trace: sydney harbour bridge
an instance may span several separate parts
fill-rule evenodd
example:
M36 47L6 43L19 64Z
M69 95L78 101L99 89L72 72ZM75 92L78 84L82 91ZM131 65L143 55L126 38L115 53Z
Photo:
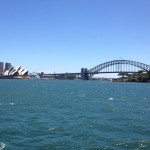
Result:
M92 78L95 74L108 73L135 73L142 70L143 71L148 72L146 71L150 71L150 65L145 64L140 62L129 60L112 60L114 61L110 61L102 63L90 69L85 68L81 68L81 72L75 73L61 73L47 74L41 73L41 77L44 78L49 78L53 77L65 78L67 76L81 76L79 77L83 80L88 80Z

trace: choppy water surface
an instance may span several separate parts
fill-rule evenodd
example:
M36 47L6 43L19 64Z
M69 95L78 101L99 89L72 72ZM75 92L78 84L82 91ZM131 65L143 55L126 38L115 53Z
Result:
M95 81L65 81L57 80L59 81L39 80L0 80L0 150L58 150L72 150L76 149L87 150L93 149L106 150L122 150L126 149L133 150L150 150L150 83L119 83Z

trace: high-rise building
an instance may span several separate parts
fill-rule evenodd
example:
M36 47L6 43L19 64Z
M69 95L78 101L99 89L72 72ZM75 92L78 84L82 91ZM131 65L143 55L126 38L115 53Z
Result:
M4 70L4 63L2 62L0 62L0 75Z
M11 63L7 63L6 61L5 66L5 71L10 69L12 67Z

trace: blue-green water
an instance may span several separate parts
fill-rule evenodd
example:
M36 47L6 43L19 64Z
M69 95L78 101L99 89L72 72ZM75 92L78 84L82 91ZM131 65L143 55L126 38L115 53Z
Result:
M150 83L119 83L95 81L85 81L41 80L0 80L0 150L47 150L92 150L90 149L99 150L149 150L150 148Z

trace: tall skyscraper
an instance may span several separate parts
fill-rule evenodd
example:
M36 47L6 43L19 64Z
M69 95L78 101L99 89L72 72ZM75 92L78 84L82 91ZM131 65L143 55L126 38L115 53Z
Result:
M0 75L4 70L4 63L2 62L0 62Z
M7 63L6 61L5 66L5 71L10 69L12 67L11 63Z

